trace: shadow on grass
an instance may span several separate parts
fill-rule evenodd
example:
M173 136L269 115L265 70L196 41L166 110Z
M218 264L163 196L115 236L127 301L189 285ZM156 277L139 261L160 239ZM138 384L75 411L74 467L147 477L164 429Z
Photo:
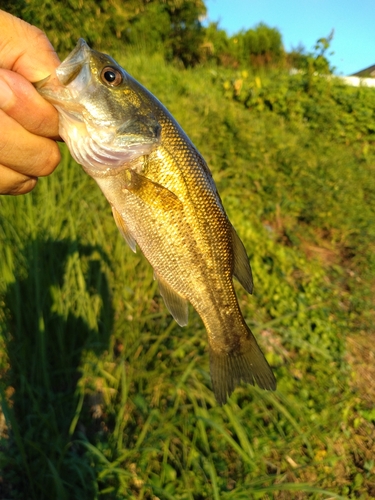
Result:
M80 368L83 356L92 351L97 356L109 348L109 338L113 324L113 313L107 279L103 269L108 264L106 256L99 247L81 245L76 241L65 240L58 241L35 239L26 247L20 259L24 263L17 272L16 281L9 285L1 301L5 309L6 320L3 326L10 368L2 384L2 399L3 409L9 428L9 439L4 440L0 454L0 498L50 499L96 498L93 469L88 456L74 444L74 437L79 427L82 414L83 393L82 384L77 384L81 377ZM96 303L97 313L92 309Z

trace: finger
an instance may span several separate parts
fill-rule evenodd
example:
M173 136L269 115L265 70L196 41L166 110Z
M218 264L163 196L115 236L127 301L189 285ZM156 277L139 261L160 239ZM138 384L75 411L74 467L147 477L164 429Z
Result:
M0 111L0 129L1 133L0 150L0 164L12 169L27 176L34 176L36 177L48 175L55 169L60 160L60 154L59 149L55 141L47 138L38 136L31 133L25 129L17 122L2 111Z
M0 47L0 67L12 70L22 75L30 81L37 81L42 79L52 73L59 64L59 60L52 46L44 33L37 28L5 12L0 10L0 24L1 28Z
M0 164L0 195L16 195L25 194L29 192L36 186L38 179L37 177L26 176L4 166Z
M0 107L6 114L14 119L30 132L37 135L58 139L58 114L55 108L38 94L33 85L20 75L9 70L0 69Z

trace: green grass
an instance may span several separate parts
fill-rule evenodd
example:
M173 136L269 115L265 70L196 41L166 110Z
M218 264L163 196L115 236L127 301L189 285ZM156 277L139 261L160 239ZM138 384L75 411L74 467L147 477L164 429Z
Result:
M111 217L110 208L94 182L71 160L64 148L61 167L51 177L41 180L33 193L19 198L0 197L0 334L1 403L6 422L0 446L0 499L174 499L178 500L272 498L372 498L374 463L366 449L356 446L362 430L372 429L371 406L353 390L353 374L346 357L347 335L373 335L371 307L375 263L373 259L375 203L373 137L370 130L335 140L306 121L303 113L289 117L261 106L250 109L244 101L228 92L228 73L207 67L182 72L159 61L128 53L123 65L160 97L184 127L209 162L225 206L250 255L255 279L255 296L249 297L237 287L241 308L275 371L279 389L273 394L245 385L236 390L226 407L217 407L211 390L205 327L192 309L188 326L182 329L170 318L158 293L152 270L140 253L132 254L119 234ZM345 121L348 110L339 108L338 120ZM267 94L267 78L262 74L263 96ZM311 99L319 105L319 90ZM255 76L246 76L250 89Z

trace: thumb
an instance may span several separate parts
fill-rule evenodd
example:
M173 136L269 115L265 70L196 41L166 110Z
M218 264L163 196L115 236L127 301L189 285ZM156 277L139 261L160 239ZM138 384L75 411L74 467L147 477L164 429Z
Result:
M30 82L20 75L14 72L0 68L0 109L24 127L25 129L34 134L55 139L58 139L58 115L56 109L44 99L43 99Z

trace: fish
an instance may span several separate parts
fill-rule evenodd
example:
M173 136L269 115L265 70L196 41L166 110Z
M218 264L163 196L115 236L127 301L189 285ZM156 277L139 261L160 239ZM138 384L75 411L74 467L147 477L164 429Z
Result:
M110 56L90 48L81 38L71 53L56 69L56 73L35 84L40 94L58 109L60 135L67 145L73 157L96 182L110 204L116 225L131 249L135 252L138 245L152 267L165 305L180 327L188 324L188 302L192 305L201 318L208 334L209 363L213 392L219 405L225 404L235 388L243 381L267 390L276 390L276 379L252 332L246 323L239 306L234 287L233 276L250 295L253 291L253 277L248 257L244 246L226 214L211 173L204 159L187 135L163 104L129 74Z

